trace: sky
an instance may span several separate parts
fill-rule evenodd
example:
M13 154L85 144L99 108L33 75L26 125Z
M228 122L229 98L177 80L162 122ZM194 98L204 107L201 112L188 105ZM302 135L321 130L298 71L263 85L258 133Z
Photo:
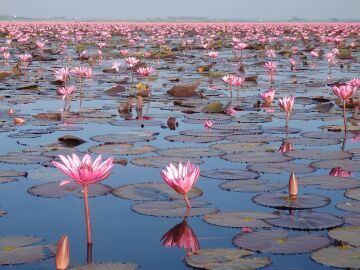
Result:
M360 0L175 0L66 0L0 0L0 14L13 15L40 18L48 18L53 16L72 18L79 17L83 19L90 18L119 19L127 19L166 18L170 16L181 16L204 17L215 19L239 19L286 20L295 17L304 18L310 20L334 18L349 19L360 19Z

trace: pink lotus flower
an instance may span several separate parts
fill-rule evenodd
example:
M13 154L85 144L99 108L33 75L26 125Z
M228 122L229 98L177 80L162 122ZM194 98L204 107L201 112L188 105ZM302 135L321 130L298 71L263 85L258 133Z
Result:
M355 91L357 89L350 85L346 85L344 86L339 86L341 87L334 86L333 85L332 90L336 96L337 95L340 98L344 100L345 100L351 97Z
M275 58L275 50L271 49L268 49L266 52L268 58Z
M64 98L70 99L70 97L76 90L75 86L65 86L67 87L62 87L57 90L59 94L63 95L62 98L64 100L66 99Z
M5 60L8 60L10 57L10 53L6 52L2 52L4 53L2 55Z
M280 108L284 110L286 113L286 119L285 128L288 128L288 123L291 110L292 111L295 99L294 97L290 96L288 97L284 97L279 99L279 104Z
M187 162L186 166L179 162L178 168L171 163L165 168L168 170L162 170L160 174L166 183L178 193L183 196L188 208L191 208L187 193L191 190L196 183L200 175L200 167L194 166L191 162Z
M137 73L145 77L147 77L152 74L155 70L153 67L144 67L146 68L141 68L137 69Z
M86 221L86 225L87 241L88 245L92 245L92 233L91 226L90 213L88 199L88 185L102 181L108 177L113 166L113 156L102 162L102 156L97 157L93 163L90 155L86 154L81 161L76 154L73 154L71 158L70 156L65 157L59 154L59 157L63 163L53 161L54 166L72 179L75 184L83 185L83 194L85 213ZM60 186L72 182L71 180L61 181Z
M56 167L72 179L72 180L61 181L60 185L64 185L71 182L73 180L75 184L83 185L87 185L91 184L96 183L105 179L110 175L110 172L113 166L113 158L111 157L106 160L102 163L102 155L98 156L93 163L91 156L87 154L80 160L76 154L73 154L72 157L59 155L59 157L63 163L53 161L54 166Z
M120 54L121 53L123 57L125 57L129 54L129 50L122 49L124 50L120 50Z
M195 234L192 230L188 225L185 217L182 222L176 225L166 233L162 236L161 241L163 241L163 246L170 248L176 246L179 248L183 248L187 250L187 252L194 252L199 250L199 243L197 238Z
M277 92L271 88L269 89L264 92L260 94L260 97L264 100L266 104L271 104L273 101L275 96L275 92Z
M121 65L120 63L115 61L115 62L112 63L112 67L111 68L117 72L119 72L119 69Z
M234 108L230 106L231 107L229 107L225 110L225 114L232 116L235 116L237 112Z
M129 68L131 68L137 64L138 62L139 64L139 60L137 58L133 57L127 57L129 58L125 58L126 63L131 67Z
M293 150L293 148L292 144L287 142L283 142L279 148L278 151L280 153L286 153Z
M348 82L346 83L357 90L356 89L360 88L360 78L357 78L353 79Z
M22 54L18 56L19 60L23 63L30 62L32 57L30 54Z
M269 72L274 73L276 70L276 63L269 61L267 62L266 62L264 66Z
M239 50L243 50L247 48L249 46L245 43L243 43L239 42L241 43L237 43L234 45L234 49Z
M296 61L292 58L289 59L291 67L291 71L295 71L296 69Z
M87 50L83 50L80 54L80 58L85 59L89 57L88 54Z
M229 83L233 86L240 87L244 84L245 80L245 79L240 77L234 76L233 75Z
M211 120L206 120L204 123L204 127L208 129L212 128L213 124Z
M35 44L37 48L38 48L42 50L44 48L45 44L45 42L39 41L38 40Z
M105 48L106 44L106 43L101 42L97 44L100 49L101 49Z
M87 73L88 68L83 66L79 66L79 67L72 68L70 71L70 73L75 75L76 77L80 78L85 77L86 71Z
M222 79L225 83L231 85L232 81L234 80L234 76L232 75L225 75L227 76L223 76Z
M356 134L358 135L353 138L351 138L351 142L356 142L360 140L360 133L358 134Z
M242 227L241 230L242 233L251 233L252 232L252 228L250 227Z
M214 51L216 50L212 50L208 52L208 56L212 59L216 59L218 56L218 52Z
M318 58L319 57L319 53L317 49L315 49L311 51L311 56L314 58Z
M60 68L60 69L55 71L55 76L56 80L60 81L65 82L69 79L71 73L69 69L67 68Z
M331 169L331 170L329 174L330 176L345 177L352 177L353 175L353 173L352 172L343 170L339 167L335 168Z

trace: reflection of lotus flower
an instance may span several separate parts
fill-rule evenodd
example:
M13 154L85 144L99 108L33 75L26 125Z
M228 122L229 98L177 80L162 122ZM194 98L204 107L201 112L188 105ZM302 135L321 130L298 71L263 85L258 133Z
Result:
M329 174L330 176L347 177L351 177L353 176L352 172L344 170L343 170L339 167L331 169L331 170Z
M197 181L200 175L200 167L194 166L191 162L187 162L186 166L179 162L178 168L171 163L165 168L168 170L162 170L160 174L166 183L177 192L183 196L188 208L192 208L191 207L187 194L193 187Z
M213 124L211 120L206 120L204 123L204 127L208 129L212 128Z
M92 237L90 217L90 213L88 201L88 185L91 184L96 183L105 179L110 175L110 172L113 165L113 158L111 157L103 162L102 161L102 156L100 155L93 163L90 155L86 154L81 161L76 154L73 154L72 157L68 156L66 157L59 155L60 158L63 164L55 161L52 162L56 167L68 176L73 179L75 184L79 184L83 186L83 193L86 222L87 241L90 246L92 243ZM64 185L72 181L71 180L61 181L60 185Z
M264 66L269 72L274 73L276 70L276 63L269 61L267 62L266 62Z
M67 236L65 235L63 235L58 244L57 248L55 261L56 267L56 269L61 270L66 270L69 264L70 258L69 245L69 241Z
M252 228L250 227L242 227L241 230L242 233L251 233L252 232Z
M280 153L286 153L293 150L293 148L292 144L287 142L283 142L279 148L278 151Z
M192 230L188 225L185 217L184 220L180 223L176 225L166 233L162 236L161 241L163 241L163 246L170 248L176 246L179 248L183 248L187 250L189 252L194 252L199 250L199 243L197 238L195 234Z

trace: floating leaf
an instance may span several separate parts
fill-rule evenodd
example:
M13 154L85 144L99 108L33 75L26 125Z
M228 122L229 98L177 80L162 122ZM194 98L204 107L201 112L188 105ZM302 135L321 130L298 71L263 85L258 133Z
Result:
M131 163L138 166L147 167L159 168L163 168L167 166L171 163L176 164L181 163L186 164L188 161L194 164L202 164L204 161L200 159L187 158L183 158L166 156L150 156L148 157L141 157L131 160Z
M316 131L312 131L310 132L306 132L301 134L303 137L319 139L347 139L355 137L357 135L354 133L349 132L345 133L339 132L334 132L328 133L330 132Z
M110 122L110 124L116 126L135 127L150 127L159 126L163 124L161 121L155 120L142 120L133 119L129 120L115 120Z
M252 254L252 252L246 250L236 249L202 249L194 253L190 253L184 258L188 266L199 269L215 270L228 269L256 269L265 267L271 264L272 262L271 258L267 257L259 257L241 258Z
M289 134L293 134L300 133L301 131L301 129L294 128L276 127L267 127L262 129L264 133L277 134L285 134L285 133Z
M201 171L201 176L203 176L209 178L217 179L222 180L243 180L251 178L256 178L260 176L258 173L245 170L237 169L226 168L222 168L220 169L215 169L208 171Z
M358 160L341 160L335 159L337 160L328 160L312 162L310 165L311 167L321 169L325 169L340 168L347 171L360 171L360 161Z
M286 183L276 182L270 182L258 179L249 179L247 180L241 180L229 181L221 183L219 186L222 189L235 192L268 192L275 191L287 188L288 185Z
M265 221L272 225L289 229L304 230L321 230L333 228L343 225L343 220L336 216L330 214L314 212L308 212L295 212L295 214L280 214L279 218L275 219L268 219Z
M298 145L317 146L323 146L340 144L341 142L340 140L336 139L323 139L311 138L295 137L297 138L293 138L287 139L287 142L292 144L294 145Z
M349 198L352 199L360 201L360 188L356 188L358 189L354 189L346 191L344 195Z
M198 136L177 135L172 135L164 137L164 139L173 142L194 143L210 143L219 141L223 140L223 137L210 137L206 136L202 137Z
M336 204L336 207L339 209L350 212L359 213L360 213L360 201L352 201L350 202L340 202Z
M61 186L60 187L59 182L51 182L47 183L34 186L28 189L28 193L35 196L47 198L61 198L67 195L71 194L77 197L83 197L83 187L77 184L71 183ZM106 185L102 184L93 184L89 186L89 197L96 197L105 195L109 194L112 190L112 188Z
M28 178L31 179L39 181L61 181L67 179L67 176L62 173L61 171L56 168L48 167L41 167L29 171L29 173Z
M135 270L139 268L139 266L135 264L129 263L91 263L93 264L77 265L72 267L68 269L71 270Z
M346 227L336 228L329 231L329 237L338 241L344 242L345 243L356 247L360 247L360 226L348 226Z
M148 145L147 145L136 147L131 144L120 143L115 143L117 144L104 144L91 147L88 150L89 152L97 154L121 155L136 155L148 153L153 152L157 150L158 149L152 146Z
M228 136L227 135L226 140L243 143L265 143L270 142L281 141L284 139L283 138L273 135L258 134L256 135L234 135Z
M86 142L86 141L78 137L71 135L65 135L63 136L58 138L58 141L62 142L60 143L62 144L69 147L72 147L80 145Z
M255 151L257 152L247 152L229 153L221 156L220 158L226 160L235 162L252 163L275 162L273 163L279 162L290 161L294 159L290 157L287 157L279 153L263 152L259 152Z
M90 138L92 140L97 142L106 143L128 143L143 142L147 142L153 140L157 139L156 138L155 136L159 134L159 133L147 131L120 131L116 134L110 134L94 136Z
M4 155L0 156L0 162L4 163L21 164L38 164L43 162L47 162L51 161L51 159L47 157L38 155L30 154L32 153L15 152L11 152Z
M159 155L172 157L187 158L192 158L211 157L215 157L220 155L224 153L223 152L218 150L213 149L209 149L208 147L181 147L177 148L172 148L160 150L156 151Z
M182 200L178 201L150 201L133 205L132 209L137 213L146 215L162 217L172 217L195 216L200 216L217 212L218 209L210 207L209 203L204 201L199 201L197 200L191 201L192 209L187 208L186 203Z
M358 187L360 186L360 181L354 178L344 177L332 176L328 175L325 175L321 176L311 176L302 178L298 178L298 183L299 185L310 186L315 186L318 187L316 188L333 190L346 189Z
M292 172L300 174L303 173L307 173L314 172L316 168L312 168L306 165L287 162L279 162L277 163L265 163L251 164L247 166L247 169L260 173L275 173L275 174L287 172L291 173Z
M264 206L281 209L308 209L322 207L326 206L330 203L330 199L324 196L315 194L309 194L299 195L291 197L286 193L266 193L260 194L252 198L253 201L258 204Z
M311 149L306 149L302 150L293 150L283 154L286 156L291 157L299 159L323 160L334 160L350 158L353 156L349 153L344 151L328 151L326 152L321 150Z
M187 84L180 84L174 85L171 89L167 91L168 94L175 97L191 97L196 96L199 94L195 92L199 86L201 82L195 82L197 83Z
M207 113L220 113L224 112L225 108L224 104L220 102L213 102L209 104L202 108L202 112Z
M258 151L264 151L264 145L266 145L267 144L263 142L260 142L256 143L228 143L214 144L209 147L211 148L223 151L227 153L243 152Z
M55 255L56 246L55 244L41 245L33 245L43 241L43 239L29 236L4 236L0 238L0 265L12 265L30 263L37 262L51 258Z
M345 221L345 223L350 224L348 225L360 226L360 214L351 214L353 215L348 215L343 217Z
M166 184L157 182L146 182L144 183L139 183L126 185L113 189L113 194L121 198L126 199L138 201L148 201L167 200L182 199L182 196L177 193ZM188 193L189 198L194 198L198 197L202 195L202 191L195 187Z
M279 218L279 216L274 214L269 213L257 212L219 212L221 213L210 214L204 216L204 221L210 224L219 226L237 228L245 227L256 228L268 228L273 226L265 221L266 220Z
M311 258L315 261L319 263L327 266L343 268L350 269L358 269L360 266L360 248L356 248L348 246L341 246L335 247L331 246L333 247L328 247L312 253Z
M304 253L314 251L329 246L331 242L329 238L317 235L311 234L302 234L294 236L289 236L288 231L284 230L276 230L273 229L269 230L254 231L249 233L243 234L239 234L233 238L233 242L237 247L252 251L260 252L264 253L285 254L291 254Z

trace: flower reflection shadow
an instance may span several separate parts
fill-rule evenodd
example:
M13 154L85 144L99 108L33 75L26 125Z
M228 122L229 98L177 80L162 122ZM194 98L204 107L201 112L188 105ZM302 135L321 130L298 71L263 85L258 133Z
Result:
M167 248L175 247L175 246L179 248L183 248L188 252L186 253L198 251L200 249L199 244L199 242L194 232L191 228L187 223L187 217L186 215L180 223L176 225L163 235L160 241L163 241L162 245Z

